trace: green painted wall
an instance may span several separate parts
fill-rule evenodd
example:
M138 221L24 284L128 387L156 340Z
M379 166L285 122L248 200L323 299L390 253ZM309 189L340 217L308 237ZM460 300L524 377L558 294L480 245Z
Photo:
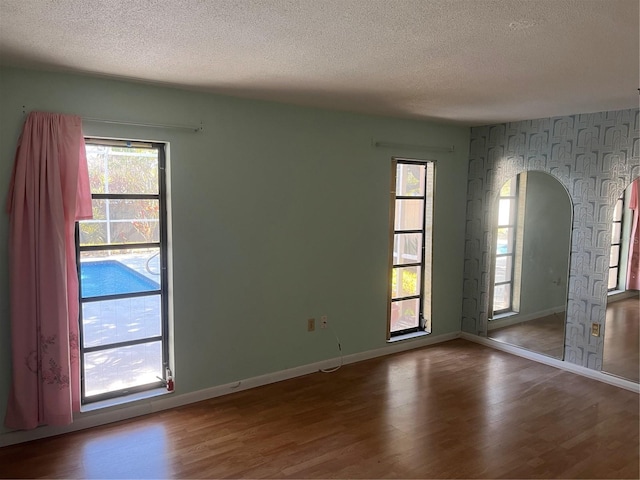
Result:
M176 391L180 394L323 360L337 355L335 341L326 329L307 334L305 319L325 314L341 340L345 355L385 347L390 160L393 155L437 160L434 240L433 335L460 331L469 128L329 111L227 97L109 79L2 68L0 72L0 199L5 200L16 146L23 120L23 108L111 119L168 124L204 124L203 134L85 122L85 134L170 142L170 194ZM10 358L7 254L0 255L0 414L4 414L9 385ZM455 153L421 153L372 147L372 139L412 144L455 145ZM7 252L7 214L0 216L0 251Z

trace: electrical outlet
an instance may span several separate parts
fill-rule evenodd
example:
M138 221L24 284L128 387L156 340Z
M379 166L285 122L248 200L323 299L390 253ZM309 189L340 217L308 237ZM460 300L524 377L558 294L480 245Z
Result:
M591 328L591 335L597 337L601 336L600 335L600 326L602 326L598 323L592 323Z
M320 328L322 329L326 329L328 326L328 319L327 315L324 315L320 317Z
M311 332L315 330L315 319L313 318L311 318L307 320L307 331L310 332Z

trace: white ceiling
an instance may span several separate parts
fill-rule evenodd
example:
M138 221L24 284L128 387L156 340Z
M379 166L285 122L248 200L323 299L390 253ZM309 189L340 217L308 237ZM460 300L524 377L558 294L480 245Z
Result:
M558 115L638 107L640 40L639 0L0 0L0 64L104 75L239 96L350 111L477 125Z

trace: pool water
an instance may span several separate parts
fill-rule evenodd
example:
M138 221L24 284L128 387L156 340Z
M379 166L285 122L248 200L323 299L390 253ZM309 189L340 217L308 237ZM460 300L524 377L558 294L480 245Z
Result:
M130 268L118 261L114 260L81 262L80 268L81 276L81 286L82 298L150 291L154 291L160 288L159 284Z

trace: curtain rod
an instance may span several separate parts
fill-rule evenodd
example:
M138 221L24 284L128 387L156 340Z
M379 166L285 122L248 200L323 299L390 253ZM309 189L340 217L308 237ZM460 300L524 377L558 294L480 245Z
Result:
M201 132L205 129L202 124L198 126L188 125L164 124L160 124L136 122L123 121L104 119L88 117L82 117L82 120L88 122L111 124L134 126L144 127L165 129L184 130L189 130L195 132Z
M204 127L202 123L198 126L189 125L161 124L137 122L122 121L107 119L103 119L91 117L81 117L83 121L89 122L110 124L134 126L153 128L168 129L187 130L195 132L200 132L204 131ZM27 115L27 108L24 104L22 112L25 119Z
M374 147L379 148L397 148L411 150L419 150L434 151L448 153L453 153L455 149L454 144L447 147L437 146L422 145L410 144L405 144L392 142L380 141L373 141L372 143Z

